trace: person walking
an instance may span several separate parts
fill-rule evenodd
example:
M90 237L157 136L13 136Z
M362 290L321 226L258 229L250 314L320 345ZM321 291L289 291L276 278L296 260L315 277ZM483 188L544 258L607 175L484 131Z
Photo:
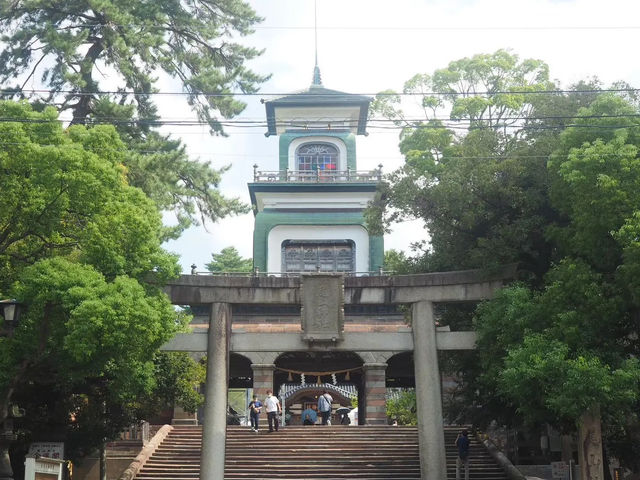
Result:
M273 395L271 390L267 390L267 396L264 402L265 409L267 413L267 418L268 422L269 432L278 431L279 422L278 418L278 414L282 411L280 403L277 397Z
M468 431L465 429L460 432L457 437L455 443L458 451L458 455L456 461L456 480L461 480L461 472L463 465L465 470L465 480L469 480L469 459L470 441L468 437Z
M259 401L257 395L253 394L252 400L249 404L250 423L253 431L257 433L259 429L259 417L263 405L261 401Z
M331 425L330 417L332 408L332 402L333 400L331 396L327 391L328 390L323 390L322 395L318 399L318 410L321 416L322 420L322 425Z

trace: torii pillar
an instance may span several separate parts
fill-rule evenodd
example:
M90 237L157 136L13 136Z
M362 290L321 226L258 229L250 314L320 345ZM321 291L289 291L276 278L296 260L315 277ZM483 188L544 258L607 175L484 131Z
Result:
M231 309L229 303L212 303L210 309L207 350L207 369L205 391L204 417L200 469L200 480L224 480L227 409L227 392L229 364L229 346L231 334Z
M414 343L414 351L415 387L417 408L420 463L423 480L447 479L441 388L436 339L436 329L432 302L426 301L421 301L412 304L412 328Z

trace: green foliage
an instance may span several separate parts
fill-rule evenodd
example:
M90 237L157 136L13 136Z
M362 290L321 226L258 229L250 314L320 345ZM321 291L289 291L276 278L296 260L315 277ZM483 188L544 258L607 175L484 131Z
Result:
M250 258L242 258L236 248L232 246L223 248L218 254L212 253L212 261L206 264L207 270L211 272L224 272L247 273L252 271L253 267L253 260Z
M384 252L384 260L383 267L385 271L390 272L394 274L403 274L411 272L411 262L410 258L406 256L405 252L391 249Z
M3 122L0 128L7 146L0 154L0 297L15 298L28 307L12 335L0 338L0 413L10 401L16 401L29 410L20 427L27 434L36 436L44 431L67 437L71 458L81 455L147 414L151 407L143 398L176 399L194 407L198 402L193 393L194 375L189 375L189 369L176 364L172 369L157 367L156 349L187 324L186 316L177 313L161 289L162 283L178 274L177 258L161 249L163 229L159 210L139 189L128 185L122 161L125 156L122 142L112 126L87 127L76 125L64 131L58 121L45 123ZM0 102L0 111L5 118L56 119L56 113L51 107L35 113L27 103ZM186 371L185 385L162 376Z
M267 77L253 72L244 65L259 55L260 51L240 45L237 38L252 33L252 26L262 19L242 0L199 0L187 2L164 0L149 3L138 0L127 2L113 1L24 0L0 3L0 25L2 46L0 50L0 83L16 82L16 95L32 95L21 90L36 76L51 93L39 99L73 113L73 123L95 122L116 124L128 148L123 163L127 168L130 184L140 187L163 210L173 210L180 222L177 228L165 231L164 235L173 237L192 223L207 219L214 221L229 214L246 212L247 208L237 199L226 199L218 190L220 176L227 168L216 170L207 163L188 158L180 142L159 134L152 127L159 116L151 95L156 92L157 73L161 72L181 82L188 103L200 120L208 123L213 133L224 134L220 118L228 118L240 113L246 106L229 94L235 90L252 93ZM102 86L99 79L104 77L108 70L109 85ZM99 93L104 89L115 93Z
M569 429L575 425L578 418L595 405L605 405L609 414L623 421L627 419L626 411L632 410L638 398L637 386L640 379L640 369L636 359L629 359L619 368L614 370L609 365L603 364L599 357L588 354L575 356L571 354L567 345L559 341L540 334L532 334L525 338L523 345L510 351L505 361L505 367L499 378L500 391L512 399L525 419L536 422L542 419L556 425L564 425Z
M104 64L116 73L125 88L148 94L154 91L155 71L160 70L181 81L191 105L201 118L210 122L213 129L222 130L215 113L226 117L239 113L245 106L230 96L201 96L202 93L229 93L233 87L246 92L255 92L257 83L265 79L243 66L245 62L258 56L262 52L236 44L234 38L252 33L252 26L261 20L246 3L238 0L200 0L189 2L158 1L151 4L139 1L121 2L106 0L102 2L54 0L43 2L36 0L25 0L18 3L5 3L0 10L0 24L4 33L2 40L5 46L0 55L0 80L5 83L26 74L28 78L35 74L39 61L52 64L44 72L42 81L57 90L96 92L99 85L94 76ZM65 107L73 109L75 119L84 118L94 111L94 103L98 95L77 97L77 104L70 103L73 95L65 103ZM149 95L139 95L133 99L143 117L154 111ZM119 100L114 103L126 104Z
M414 390L405 390L407 391L402 391L388 399L386 404L387 418L398 420L398 425L417 425L417 416L416 395Z
M186 412L194 412L202 405L204 398L195 388L205 381L206 371L204 364L197 362L186 353L178 352L156 352L154 360L156 383L153 395L144 399L151 404L146 407L150 412L157 412L163 407L172 407L179 404Z
M392 255L389 260L424 271L475 268L518 262L522 282L510 286L477 308L473 319L478 335L478 350L473 354L447 358L447 367L462 380L450 406L449 416L459 421L488 422L493 419L513 425L526 421L533 424L550 423L562 431L573 430L582 413L599 406L609 449L632 469L640 467L634 449L624 448L624 444L637 444L640 370L636 359L640 352L638 311L640 294L640 186L638 101L631 95L598 92L598 80L577 83L566 92L548 92L553 87L545 64L500 51L450 63L446 69L414 77L404 86L409 93L437 92L443 95L419 94L421 119L412 118L398 97L379 97L375 109L404 128L399 140L406 164L388 176L371 210L384 220L371 226L383 231L391 222L407 218L422 218L431 238L416 239L416 258ZM465 119L464 124L441 120L443 111L452 119Z
M94 265L107 276L127 274L137 277L152 273L160 279L177 274L176 259L159 248L161 217L152 203L138 190L128 186L124 175L122 145L113 127L99 126L90 129L76 125L65 132L57 121L49 124L2 122L0 132L8 146L0 153L1 185L3 193L0 200L0 290L6 290L16 277L16 271L41 259L54 255L74 255ZM0 112L4 118L56 119L56 111L47 107L42 113L34 112L26 103L0 102Z
M502 49L492 54L475 56L450 63L446 69L438 70L432 75L417 75L405 84L405 93L418 94L422 104L414 111L425 119L417 119L406 113L412 106L402 105L395 97L379 96L374 104L374 110L404 127L400 137L400 148L406 159L404 166L387 176L388 185L383 186L367 217L371 228L380 233L391 223L409 218L422 218L431 237L429 245L416 241L415 248L424 257L416 262L419 269L438 270L483 267L490 268L504 263L521 262L526 270L537 276L545 272L549 261L542 226L549 209L547 191L546 151L540 152L532 141L523 139L525 120L517 120L533 114L540 95L529 93L550 90L555 86L548 80L548 66L537 60L522 60ZM465 119L468 131L437 118L448 110L451 119ZM382 225L373 221L375 217L384 219ZM477 92L486 92L480 98Z

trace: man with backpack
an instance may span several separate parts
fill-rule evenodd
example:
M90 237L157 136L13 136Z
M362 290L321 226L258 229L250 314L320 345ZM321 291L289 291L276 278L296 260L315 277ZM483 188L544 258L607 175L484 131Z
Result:
M458 451L458 455L456 461L456 480L461 480L461 470L464 465L465 471L465 480L469 480L469 459L470 441L468 437L468 431L465 429L460 432L457 437L455 443Z
M330 417L332 408L332 402L333 400L331 396L327 391L328 390L323 390L322 395L318 397L318 410L321 416L322 420L322 425L331 425Z

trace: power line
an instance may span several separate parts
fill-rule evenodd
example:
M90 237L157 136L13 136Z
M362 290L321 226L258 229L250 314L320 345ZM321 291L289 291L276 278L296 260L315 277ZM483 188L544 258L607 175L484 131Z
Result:
M314 129L311 125L321 123L334 124L336 129L343 127L356 127L361 121L353 119L342 120L326 117L312 118L300 117L285 121L278 121L273 117L268 117L240 117L219 120L220 124L230 125L267 127L267 120L273 120L276 127L305 127L309 129ZM85 124L161 124L208 125L207 121L191 117L142 117L126 120L116 117L106 116L94 119L90 118L85 120ZM640 113L622 113L620 114L565 115L513 116L506 116L493 119L497 121L531 121L581 119L599 119L640 118ZM441 126L424 124L424 122L437 121L461 123L475 121L488 121L484 118L462 118L458 119L447 117L435 117L431 118L415 117L409 117L401 119L373 118L368 120L366 124L381 123L402 123L409 128L423 126L431 128L442 128ZM0 117L0 122L40 123L67 122L71 119L42 119L26 117Z
M268 120L273 120L276 127L306 127L310 129L309 124L326 123L330 125L334 123L334 128L347 127L354 127L359 124L359 120L336 120L329 117L308 119L304 117L295 118L285 121L278 121L273 117L240 117L219 120L219 123L229 126L236 126L267 127ZM87 119L85 124L139 124L152 125L156 124L171 125L210 125L206 122L193 117L140 117L128 120L123 120L119 117L104 116L96 119ZM449 117L434 117L430 118L414 117L401 118L403 119L372 118L367 121L368 127L374 127L378 124L393 124L402 123L401 128L419 128L424 122L433 121L464 123L475 121L488 121L483 118L467 118L453 119ZM587 119L640 118L640 113L626 113L628 114L573 115L505 116L493 121L531 121L554 120ZM28 117L0 117L0 122L8 122L13 121L27 123L31 121L44 122L58 122L65 123L72 120L60 118L51 120L45 119L32 119ZM429 128L446 128L435 125Z
M523 31L531 30L535 31L540 30L639 30L640 26L632 25L535 25L528 26L526 25L514 26L436 26L422 27L418 26L317 26L318 30L365 31L474 31ZM311 30L315 27L309 26L266 26L252 26L257 30Z
M317 98L325 98L338 97L342 99L346 96L354 95L367 96L451 96L462 96L466 97L499 95L503 94L526 95L587 94L612 93L633 93L640 92L640 88L611 88L607 89L583 89L577 90L563 89L530 91L526 90L507 90L468 92L388 92L366 93L315 93L307 95ZM146 96L181 96L192 95L206 97L261 97L275 97L305 95L304 93L246 92L198 92L194 93L184 92L142 92L130 90L126 91L111 90L107 91L87 91L40 89L0 89L0 96L11 96L25 93L38 94L64 94L78 96L111 95Z
M444 31L538 31L561 30L580 31L603 30L640 30L640 25L510 25L460 26L456 25L424 26L380 25L375 26L345 25L327 25L323 26L303 25L252 25L251 30L280 30L309 31L314 29L328 31L422 31L426 32L435 31L439 32ZM60 26L56 29L61 30L102 27L117 27L154 29L167 30L166 26L138 23L104 23L94 22L75 25Z
M537 155L520 155L516 153L501 155L477 155L469 156L447 155L442 155L440 160L548 160L554 157L569 158L570 154L557 155L559 154ZM43 144L32 142L4 142L0 141L0 146L19 146L34 145L40 147L58 147L66 145L64 144ZM253 159L257 156L267 158L277 158L277 153L273 156L246 154L216 154L206 153L209 155L216 157L222 156L239 157L249 160ZM120 149L112 149L119 152L143 153L147 154L164 153L176 153L163 150L144 150ZM617 158L627 157L616 153L599 153L598 157ZM374 159L383 161L388 160L397 161L399 158L367 156L364 160L370 160ZM190 152L192 155L197 156L199 152Z

